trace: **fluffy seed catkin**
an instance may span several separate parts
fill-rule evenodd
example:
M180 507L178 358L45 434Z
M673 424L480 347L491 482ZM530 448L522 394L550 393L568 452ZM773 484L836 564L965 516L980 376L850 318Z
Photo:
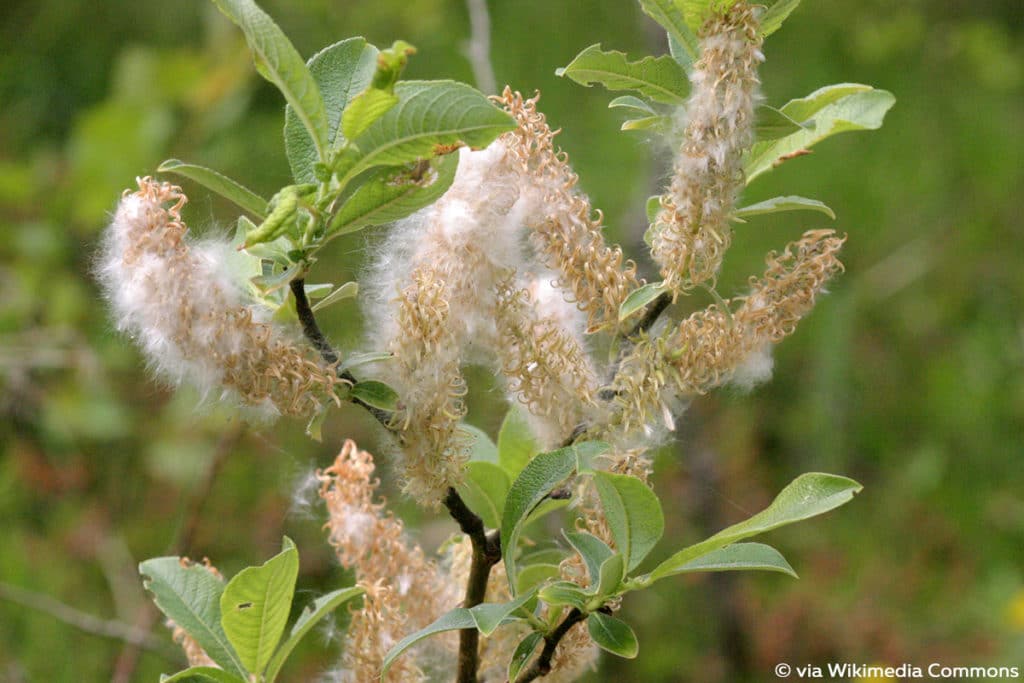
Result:
M191 241L179 212L187 200L178 187L144 178L138 180L139 191L124 195L105 236L98 269L99 278L115 314L118 328L133 337L158 375L176 385L185 382L193 384L205 395L217 392L266 416L314 414L326 400L339 402L334 390L338 381L333 369L324 365L310 348L294 341L283 329L258 319L262 311L247 303L241 288L232 278L229 244Z
M676 291L714 280L731 241L730 217L744 182L741 157L754 141L754 109L759 98L757 67L764 59L761 49L761 37L754 8L741 1L723 14L712 16L701 29L701 56L691 75L692 89L686 108L686 125L682 143L676 158L670 188L661 198L661 208L656 218L652 235L652 256L659 265L666 284Z

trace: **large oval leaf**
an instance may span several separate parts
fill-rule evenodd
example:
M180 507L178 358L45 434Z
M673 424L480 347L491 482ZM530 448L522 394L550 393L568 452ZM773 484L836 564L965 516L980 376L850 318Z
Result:
M632 629L624 622L614 617L598 612L594 612L588 616L587 623L589 634L596 644L603 649L617 656L631 659L637 656L639 647L637 639Z
M513 483L506 498L501 527L502 552L510 587L514 592L516 588L516 574L515 553L519 535L525 522L531 513L555 487L566 479L581 466L589 468L589 460L608 449L608 445L600 442L584 442L575 445L538 455L529 462Z
M224 590L224 583L201 565L191 564L179 557L160 557L141 562L138 569L143 576L144 587L152 593L155 604L169 618L182 628L208 654L211 659L226 670L243 678L247 677L246 669L221 626L220 598Z
M374 73L378 49L359 36L341 41L325 48L313 56L306 64L323 97L327 126L328 142L333 149L338 147L345 141L340 129L341 114L352 97L365 89L370 83ZM296 183L316 182L314 167L318 160L318 153L313 139L292 107L288 104L285 115L284 138L287 157Z
M193 164L189 164L176 159L168 159L158 166L158 172L170 172L189 178L229 200L262 220L266 218L268 211L268 202L236 181L220 173L209 168Z
M658 565L658 576L650 581L642 580L639 585L646 586L655 580L669 576L686 573L754 570L779 572L797 578L795 571L780 553L769 545L758 543L736 543L675 566Z
M511 117L497 108L481 93L467 85L450 81L405 81L397 84L394 90L400 101L354 140L359 156L349 167L341 182L342 186L361 172L376 166L399 166L452 150L455 146L466 145L476 148L484 147L502 133L515 128L515 123Z
M649 575L651 581L676 573L678 569L691 561L738 541L796 522L825 513L850 501L856 493L862 490L862 486L854 480L842 476L819 473L809 473L800 476L781 491L769 507L745 521L729 527L702 542L681 550L657 566Z
M606 517L618 550L625 556L627 572L632 570L642 561L662 536L664 529L664 519L660 503L656 495L643 481L632 476L602 472L596 472L594 479Z
M455 177L459 159L458 154L449 154L433 160L423 173L416 172L404 167L382 169L374 173L347 198L330 223L327 235L331 237L354 232L369 226L386 224L403 218L433 203L447 191Z
M556 75L569 78L586 87L598 82L611 91L631 90L656 101L671 104L683 104L689 92L689 82L684 71L676 61L666 54L658 58L649 56L631 63L624 53L616 51L603 51L598 43L590 46L577 55L567 66L556 71Z
M227 585L220 599L223 629L245 665L251 672L261 672L272 656L287 623L299 566L298 552L291 540L286 537L284 550L260 566L247 568L238 573Z
M858 84L842 84L824 87L805 97L789 102L780 109L782 113L800 124L814 123L812 127L808 127L778 139L757 142L750 151L744 165L744 169L748 183L760 175L772 169L777 163L805 150L830 136L845 132L877 129L882 125L885 115L895 102L894 96L889 92Z
M496 528L500 526L502 513L510 486L510 480L505 470L495 463L482 461L472 461L466 464L464 483L458 489L468 507L479 516L487 527Z
M253 53L257 71L278 88L312 138L319 161L327 162L327 121L324 104L320 91L304 61L292 44L273 20L251 0L213 0L218 8L230 19L241 28Z

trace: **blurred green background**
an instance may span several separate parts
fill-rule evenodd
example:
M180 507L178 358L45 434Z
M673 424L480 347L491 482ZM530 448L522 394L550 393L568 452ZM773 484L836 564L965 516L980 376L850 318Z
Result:
M1024 665L1024 173L1024 22L1019 0L856 2L806 2L765 45L764 94L776 105L832 82L856 81L891 90L899 101L880 132L840 135L750 186L750 202L786 193L817 197L835 208L847 241L844 274L797 333L777 350L775 380L747 395L725 392L696 401L681 422L678 442L658 454L656 480L668 517L662 555L762 508L783 485L803 471L826 470L858 478L866 489L853 503L825 517L771 535L803 578L768 575L698 577L667 582L627 600L622 613L640 635L641 657L631 663L604 658L592 681L773 681L773 665L847 661L870 664ZM171 552L210 557L227 575L272 555L285 532L297 540L302 556L300 591L306 597L348 581L323 540L321 512L304 482L351 436L373 451L383 440L373 421L352 406L333 412L320 445L304 438L302 424L241 428L231 413L186 391L173 393L150 380L133 346L115 334L89 270L98 238L122 190L172 156L219 168L268 196L288 178L281 140L282 101L256 74L240 34L203 0L156 4L117 0L7 0L0 11L0 515L0 681L153 681L182 662L142 592L135 568L139 560ZM665 50L662 34L630 1L490 0L497 81L544 94L541 103L614 238L652 274L640 250L644 200L666 176L664 145L617 129L622 115L606 108L609 95L553 76L582 48L596 42L637 55ZM462 0L263 1L305 56L340 38L360 34L381 46L401 37L420 48L406 76L473 80L463 49L470 27ZM815 214L781 214L740 226L719 289L736 294L770 250L830 221ZM311 279L339 283L355 277L376 240L372 233L340 241ZM286 680L314 680L335 663L338 649L328 635L307 645L284 671ZM196 231L223 230L233 219L231 208L186 182L191 201L186 217ZM359 313L351 303L332 308L322 323L337 345L352 349L363 338ZM502 405L481 371L469 420L494 435ZM98 634L89 616L154 633L142 649ZM447 519L421 519L407 506L399 506L433 543L452 530ZM380 458L386 488L395 500L388 463Z

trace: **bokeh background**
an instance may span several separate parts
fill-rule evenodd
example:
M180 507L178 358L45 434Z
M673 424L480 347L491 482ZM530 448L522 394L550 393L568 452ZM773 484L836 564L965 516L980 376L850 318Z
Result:
M627 599L623 612L640 636L641 656L633 663L605 659L592 681L772 681L774 663L965 664L1024 665L1024 151L1024 20L1019 0L806 2L765 45L764 93L776 105L830 83L854 80L893 91L899 99L881 132L840 135L751 185L747 200L797 193L819 198L837 210L847 270L796 334L777 349L775 379L750 394L720 393L695 402L681 423L678 442L658 454L656 481L668 515L662 555L760 509L789 480L809 469L842 473L860 479L866 490L851 504L823 518L770 535L803 578L764 575L699 577L666 582ZM203 0L145 4L132 0L7 0L0 11L0 624L0 681L153 681L182 662L140 588L136 562L168 552L210 557L227 575L273 554L284 532L296 539L303 558L299 586L305 598L348 581L323 540L321 512L302 483L350 437L373 450L383 441L373 421L351 405L333 413L319 445L304 437L302 424L242 427L231 412L185 391L173 393L149 380L133 347L114 333L89 270L98 237L121 191L170 156L218 168L268 196L288 178L281 140L282 101L256 74L240 33ZM543 91L542 104L615 239L640 261L644 200L665 177L664 144L617 130L622 115L606 108L608 94L557 78L553 72L592 42L638 54L665 51L662 33L632 3L619 0L490 0L497 79L525 92ZM462 0L263 0L304 56L340 38L360 34L381 46L401 37L420 48L406 75L473 80L463 50L470 24ZM829 220L810 213L764 217L739 228L719 289L737 293L768 251ZM311 279L338 283L354 278L379 237L369 232L338 243ZM284 672L286 680L313 680L337 661L336 637L327 634L304 647ZM504 407L490 377L476 370L469 421L494 435ZM226 229L232 208L185 182L192 199L187 217L197 232ZM352 349L364 337L359 312L351 303L330 308L322 323L337 345ZM430 540L442 539L452 525L398 504L413 528ZM98 633L120 624L153 634L141 647ZM383 464L384 484L397 504L387 463Z

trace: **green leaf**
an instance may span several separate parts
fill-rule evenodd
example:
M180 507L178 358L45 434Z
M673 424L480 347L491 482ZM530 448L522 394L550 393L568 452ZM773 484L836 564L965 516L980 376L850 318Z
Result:
M388 352L354 352L348 354L342 361L339 366L339 371L343 371L366 364L388 360L393 358L393 354ZM350 285L356 283L346 283Z
M651 582L672 574L680 567L700 557L741 540L796 522L825 513L850 501L856 493L863 489L855 480L836 475L817 473L809 473L800 476L781 491L769 507L745 521L729 527L708 539L679 551L657 566L649 575Z
M560 569L557 564L539 563L527 564L520 569L516 584L517 592L521 593L529 590L560 576Z
M543 587L538 593L538 596L541 600L550 605L567 605L581 609L583 609L589 597L583 589L578 585L570 581L558 581Z
M772 198L761 202L737 209L733 213L734 217L743 218L756 215L799 210L807 210L820 212L834 220L836 217L832 209L820 201L798 196L785 196Z
M655 223L657 216L661 209L661 195L653 195L648 198L645 207L645 213L649 223L651 224Z
M327 119L324 102L319 89L304 61L291 43L274 21L251 0L213 0L220 10L241 28L253 53L257 71L278 88L310 135L320 161L327 163Z
M381 680L386 680L387 672L398 657L414 644L430 636L447 631L476 628L476 622L470 610L462 607L451 610L426 627L404 638L392 647L385 657L382 663Z
M597 596L608 597L615 595L621 585L626 574L626 557L621 553L617 552L608 557L600 566L597 584L591 587L591 591Z
M644 114L653 115L658 114L646 101L634 96L625 95L614 98L608 105L609 108L625 108L634 110Z
M497 447L487 434L482 430L474 426L467 423L459 423L458 430L467 436L470 444L470 460L475 461L480 461L496 465L498 464L498 454ZM510 483L510 480L506 474L506 478Z
M582 51L566 67L556 70L556 75L569 78L586 87L598 82L611 91L631 90L656 101L671 104L681 104L685 102L689 89L689 82L683 69L669 56L653 57L649 56L637 61L629 62L626 54L616 51L602 51L600 44L594 44Z
M350 392L350 396L372 407L386 411L393 411L397 408L398 394L394 389L382 382L372 380L355 383Z
M507 495L502 516L501 536L502 542L502 553L510 586L515 592L516 584L515 554L518 538L525 522L529 515L554 488L576 471L578 461L577 446L573 446L537 455L526 465L512 485Z
M378 166L398 166L452 151L458 146L465 145L475 148L485 147L499 135L515 128L515 122L510 116L497 108L483 95L469 86L451 81L407 81L396 84L395 90L400 102L353 141L359 151L359 156L345 172L342 185L363 171Z
M598 646L614 655L630 659L635 658L638 653L638 642L634 632L626 623L614 617L595 611L588 616L587 621L588 631L591 637Z
M346 140L340 130L340 122L343 111L352 97L366 88L371 83L375 69L378 49L359 36L338 42L325 48L313 56L306 64L323 97L328 135L328 143L336 150ZM285 115L284 136L286 152L292 173L297 183L316 182L316 175L314 169L319 157L313 139L292 107L288 104Z
M160 557L141 562L138 569L144 578L144 587L152 593L155 604L170 619L183 629L222 668L243 678L248 678L246 668L232 646L221 625L220 598L224 590L224 583L201 565L189 564L179 557Z
M530 633L521 640L517 646L512 656L508 667L507 676L507 681L515 681L523 667L527 663L541 641L543 636L540 632L535 631Z
M311 307L314 312L333 304L341 301L356 297L359 289L358 282L354 281L350 281L341 285L321 300ZM385 354L386 357L390 357L390 354Z
M671 128L672 120L670 116L659 116L646 117L624 121L621 125L619 130L628 131L656 130L664 133Z
M487 527L496 528L500 525L501 515L510 486L510 480L505 470L493 462L471 461L466 465L464 482L458 489L469 508L479 515Z
M778 109L767 105L761 105L756 110L756 120L755 127L756 137L758 141L777 139L804 129L813 129L813 123L803 124L796 121Z
M688 72L700 57L699 41L687 23L675 0L640 0L641 9L669 32L668 33L673 56Z
M800 0L778 0L765 11L760 21L760 30L762 35L766 37L779 29L785 20L797 7L800 3Z
M434 159L422 170L417 167L384 168L374 173L349 196L331 221L327 232L330 237L354 232L372 225L381 225L401 219L434 202L446 192L455 178L459 159L456 153Z
M353 98L345 110L342 117L342 132L347 139L353 139L366 130L369 126L399 102L399 98L391 92L372 88L368 88Z
M750 570L771 571L783 573L797 578L795 571L778 551L770 546L759 543L736 543L716 550L674 567L658 567L659 572L656 578L639 577L638 586L645 587L657 580L670 576L687 573Z
M402 639L386 654L382 665L381 678L384 679L389 668L400 655L411 646L428 637L442 632L475 628L486 636L490 635L509 615L533 597L533 591L522 594L517 599L504 603L483 603L470 609L464 608L453 609L426 627Z
M498 452L499 464L513 477L518 475L526 465L540 450L539 446L530 426L526 409L520 403L515 403L510 406L498 433Z
M161 683L246 683L246 680L234 674L219 668L200 666L198 667L190 667L171 676L163 676L159 679Z
M270 660L286 626L292 601L299 565L298 552L293 542L285 536L283 551L260 566L243 569L226 586L220 599L222 627L248 671L261 672Z
M265 678L268 683L273 683L280 670L290 653L301 640L322 620L342 604L365 593L363 588L355 586L337 590L324 595L315 600L303 610L290 632L288 638L275 653L268 664Z
M626 571L632 570L642 561L662 536L664 529L664 520L659 499L645 483L635 477L604 472L596 472L594 479L617 549L626 557Z
M663 283L660 282L656 283L648 283L630 293L620 306L619 313L619 322L623 321L635 314L643 310L652 302L667 290Z
M580 554L586 565L591 584L597 584L600 576L600 569L603 563L615 553L604 541L587 532L569 532L563 531L564 536L576 551Z
M268 202L236 181L216 171L202 166L186 163L176 159L169 159L160 164L157 171L177 174L188 178L229 200L241 208L262 220L266 218L268 211Z
M864 85L852 84L843 84L824 87L804 98L791 101L781 108L781 113L802 124L813 123L813 128L805 128L779 139L756 142L749 153L744 168L748 183L787 159L798 154L830 136L849 131L877 129L881 126L886 113L895 104L895 98L891 93Z
M535 591L531 590L523 593L513 600L503 603L482 603L470 609L477 629L485 636L490 636L501 624L508 617L534 597Z

